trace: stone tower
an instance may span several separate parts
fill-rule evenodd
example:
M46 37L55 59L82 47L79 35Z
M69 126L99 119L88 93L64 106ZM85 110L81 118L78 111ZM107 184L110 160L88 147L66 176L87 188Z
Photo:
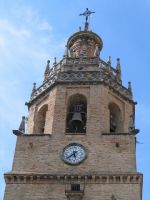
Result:
M86 19L84 30L80 30L69 38L66 47L64 55L61 61L57 63L56 60L51 68L48 60L44 75L44 80L41 86L37 88L35 84L33 88L30 101L27 104L29 111L26 134L21 134L25 131L21 128L17 132L17 141L13 164L11 172L5 174L6 187L4 200L74 200L142 200L142 174L137 172L136 167L136 135L139 131L134 127L135 103L132 97L132 91L130 81L127 89L122 84L120 59L117 60L115 69L111 65L111 58L106 62L100 58L100 52L103 46L102 39L95 33L88 30L88 17L91 12L87 9L85 13Z

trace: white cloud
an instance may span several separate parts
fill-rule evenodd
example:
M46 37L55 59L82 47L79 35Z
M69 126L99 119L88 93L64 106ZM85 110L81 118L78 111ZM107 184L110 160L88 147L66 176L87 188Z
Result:
M35 59L34 57L35 53L34 52L38 53L38 57L37 55L36 58L40 58L43 53L42 54L41 50L45 53L40 42L38 43L37 44L36 39L38 42L42 38L41 34L40 36L38 35L37 37L36 32L39 31L35 29L31 29L26 23L25 27L17 26L11 22L5 19L6 20L2 19L4 20L0 20L1 43L0 42L2 49L1 47L0 51L4 57L3 58L11 59L11 62L16 61L17 58L25 58L30 57L31 60L30 54L31 55L32 54L33 58L31 59Z
M27 8L23 7L16 12L17 17L16 18L21 20L17 21L13 19L4 18L0 18L0 68L1 72L0 87L0 104L4 106L0 106L0 121L10 126L17 120L17 124L19 124L18 113L20 114L25 111L24 103L27 97L24 97L25 93L24 91L30 88L29 85L24 85L22 83L28 84L28 82L32 82L36 81L33 77L41 77L44 71L45 66L41 66L42 64L46 65L46 60L54 57L57 52L63 51L64 46L64 41L60 42L55 39L54 38L52 30L52 27L47 20L41 18L37 11Z
M43 21L43 23L42 21L40 25L39 23L39 30L40 30L43 31L41 30L46 31L52 31L52 26L50 26L50 25L47 21Z
M0 19L0 30L1 34L4 33L2 34L7 34L7 36L14 37L18 37L16 38L21 37L19 38L26 37L30 37L30 33L29 30L25 29L21 27L18 28L16 27L12 24L6 19Z
M53 29L47 20L40 17L38 11L32 9L27 7L23 7L12 8L12 13L14 9L15 14L11 14L12 18L6 17L0 18L0 86L0 133L1 137L0 146L0 162L2 163L1 168L10 168L10 162L5 158L13 157L10 152L13 152L14 148L14 140L16 139L13 135L11 130L14 128L18 128L22 115L26 115L27 109L24 105L25 101L29 98L32 87L31 83L38 80L42 75L44 73L45 67L47 59L51 60L56 56L62 53L65 45L65 39L62 41L58 41L54 36ZM1 177L1 170L0 172L0 179ZM40 84L43 82L41 80ZM1 190L0 195L1 197Z
M18 8L15 14L19 16L15 17L19 20L5 19L0 19L0 53L1 57L0 68L5 70L6 66L17 69L20 64L24 66L23 62L29 63L25 67L29 67L30 62L32 66L38 70L41 68L39 63L46 62L47 59L50 59L60 54L60 50L62 52L65 45L65 40L61 42L56 40L52 31L53 29L52 27L46 19L41 18L37 11L27 7L23 7L19 9Z

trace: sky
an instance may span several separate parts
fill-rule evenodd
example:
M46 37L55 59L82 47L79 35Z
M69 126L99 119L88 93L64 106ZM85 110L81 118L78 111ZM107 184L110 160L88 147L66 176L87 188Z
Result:
M104 46L100 55L103 60L107 61L110 55L112 58L112 65L116 67L116 58L120 57L121 61L123 85L127 87L128 81L132 81L134 100L138 102L136 109L136 128L140 128L140 132L137 136L137 171L144 173L143 192L143 200L149 200L150 158L149 154L150 150L149 140L150 120L150 93L148 88L150 85L150 68L149 64L150 54L150 0L127 0L123 1L119 0L57 0L31 0L0 0L0 199L3 199L5 185L3 175L6 172L11 171L12 163L15 149L16 137L12 133L12 129L18 128L22 116L28 113L25 102L29 101L33 82L36 82L39 87L42 82L46 63L49 58L52 64L55 56L58 61L62 58L67 40L72 34L78 31L80 25L82 28L84 24L84 18L78 15L84 11L86 7L95 12L90 18L90 29L98 34L102 38Z

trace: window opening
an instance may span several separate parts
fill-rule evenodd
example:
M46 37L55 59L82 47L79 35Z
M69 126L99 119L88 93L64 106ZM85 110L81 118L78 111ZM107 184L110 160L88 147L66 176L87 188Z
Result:
M80 191L80 184L71 184L71 191Z
M109 106L109 111L110 115L109 119L110 117L109 121L110 119L110 132L118 132L122 131L122 122L121 111L119 107L114 103L111 103Z
M38 134L44 133L45 129L46 114L48 109L48 105L46 104L47 105L43 105L38 112L36 116L34 127L34 132L36 133L40 133Z
M70 99L67 112L66 128L66 132L69 133L85 133L86 131L86 123L87 107L86 98L82 95L75 95Z

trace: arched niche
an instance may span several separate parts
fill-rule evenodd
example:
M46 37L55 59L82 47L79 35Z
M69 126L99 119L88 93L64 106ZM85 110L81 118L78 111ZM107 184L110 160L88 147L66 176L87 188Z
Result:
M66 127L66 133L86 133L86 125L87 107L87 100L85 96L81 94L77 94L70 96L68 100L67 107Z
M115 132L113 133L117 132L115 133L119 132L123 132L123 126L122 115L121 110L118 105L112 102L111 104L110 102L108 109L109 107L109 120L110 128L110 132Z
M34 124L34 133L43 134L45 130L45 124L46 118L46 114L48 110L48 105L46 104L42 106L37 113L36 116Z

